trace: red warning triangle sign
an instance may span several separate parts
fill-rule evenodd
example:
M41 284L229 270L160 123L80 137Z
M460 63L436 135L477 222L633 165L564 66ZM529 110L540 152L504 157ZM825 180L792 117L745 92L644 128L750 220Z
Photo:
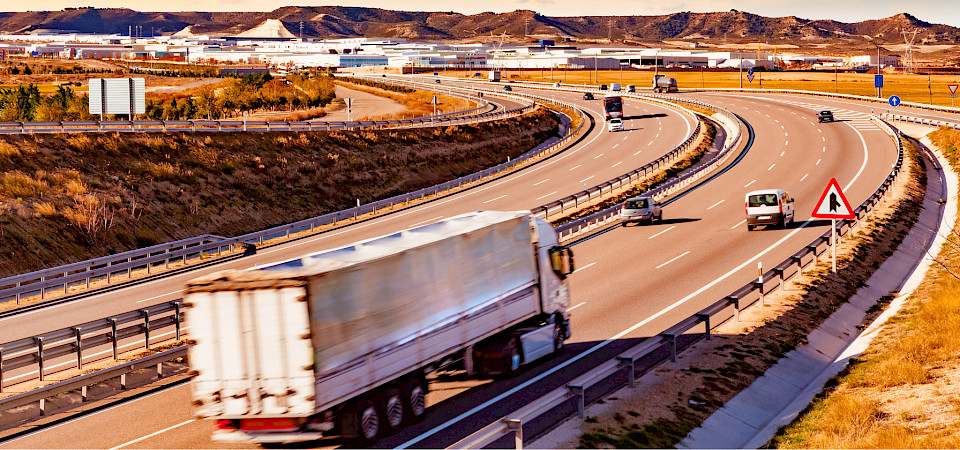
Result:
M818 218L835 219L851 219L855 218L852 208L842 192L838 183L835 178L831 178L814 211L812 217Z

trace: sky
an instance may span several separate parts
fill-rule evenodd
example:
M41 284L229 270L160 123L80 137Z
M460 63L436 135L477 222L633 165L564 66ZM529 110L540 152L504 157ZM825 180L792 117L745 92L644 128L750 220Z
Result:
M532 10L546 16L625 15L659 15L684 11L701 12L727 11L733 9L770 17L795 16L807 19L832 19L844 22L853 22L884 18L903 12L909 13L924 21L960 27L960 4L942 0L741 0L605 0L601 2L584 0L488 0L480 2L437 0L337 0L332 2L293 0L167 0L160 2L153 0L0 0L0 11L59 10L68 7L92 6L97 7L122 7L144 11L269 11L284 6L315 6L326 5L359 6L408 11L452 11L465 14L474 14L487 11L506 12L522 9Z

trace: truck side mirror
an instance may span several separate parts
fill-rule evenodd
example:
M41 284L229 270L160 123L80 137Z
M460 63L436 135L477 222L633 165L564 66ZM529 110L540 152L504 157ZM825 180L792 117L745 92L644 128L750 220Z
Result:
M570 249L558 246L554 246L549 251L549 255L551 264L551 268L561 279L565 279L567 275L571 274L574 270L573 252ZM563 255L567 256L566 261L564 261Z

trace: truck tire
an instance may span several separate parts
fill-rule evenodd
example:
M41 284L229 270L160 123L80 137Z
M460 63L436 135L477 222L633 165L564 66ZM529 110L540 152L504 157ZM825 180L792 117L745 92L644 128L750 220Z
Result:
M512 337L504 346L504 350L503 352L505 356L504 368L504 372L503 374L505 378L511 378L518 375L521 364L521 358L517 339Z
M426 412L426 403L425 398L427 390L425 380L420 376L412 376L403 383L403 393L404 418L408 424L419 422L423 420Z
M404 398L401 388L396 386L385 388L381 394L380 392L378 409L381 411L385 421L383 429L392 433L400 430L404 424L405 416Z
M377 438L380 433L381 426L380 415L374 403L367 398L356 400L351 404L347 408L344 415L341 419L341 431L349 446L357 448L367 448Z
M563 349L565 344L564 335L564 331L559 323L554 326L553 349L553 353L556 355L561 353Z

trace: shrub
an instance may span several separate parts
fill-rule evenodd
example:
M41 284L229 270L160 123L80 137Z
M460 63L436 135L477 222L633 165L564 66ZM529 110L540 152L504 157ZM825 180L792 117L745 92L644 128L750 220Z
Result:
M0 175L0 195L7 198L24 198L38 195L45 191L48 187L46 183L34 179L27 175L20 172L9 172Z

